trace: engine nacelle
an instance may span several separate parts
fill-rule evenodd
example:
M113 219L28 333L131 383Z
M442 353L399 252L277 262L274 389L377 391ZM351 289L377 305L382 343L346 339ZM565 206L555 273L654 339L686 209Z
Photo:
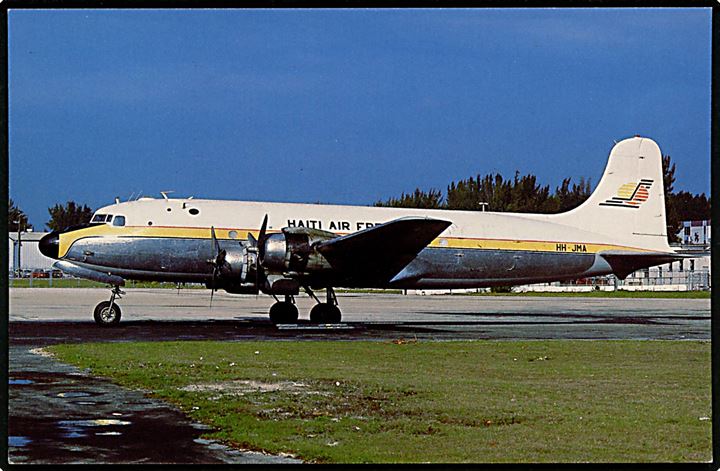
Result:
M280 273L290 272L301 273L315 273L332 270L332 267L322 254L315 250L313 244L337 237L337 235L329 232L314 229L302 228L283 228L281 234L271 234L265 241L263 267L266 271Z
M258 266L259 248L252 239L235 247L227 248L224 262L220 269L220 285L227 291L233 293L257 293L259 289L276 294L297 294L300 285L297 276L326 274L332 270L332 265L315 249L314 244L337 237L336 234L319 230L303 228L284 228L281 233L271 234L264 239L264 255L260 269L261 273L257 273Z
M237 247L230 247L225 249L226 253L223 264L220 269L219 274L219 286L229 293L238 294L258 294L258 287L255 281L254 269L255 267L255 260L252 251L248 257L247 247L238 245ZM248 264L252 265L252 271L251 276L247 276Z

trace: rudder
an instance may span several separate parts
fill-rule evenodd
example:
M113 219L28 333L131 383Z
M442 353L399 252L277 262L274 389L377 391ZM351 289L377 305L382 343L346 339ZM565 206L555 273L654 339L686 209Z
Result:
M634 247L664 251L668 250L662 162L662 156L659 146L651 139L637 136L618 142L611 150L607 165L598 186L585 202L573 210L552 216L555 222L610 236Z

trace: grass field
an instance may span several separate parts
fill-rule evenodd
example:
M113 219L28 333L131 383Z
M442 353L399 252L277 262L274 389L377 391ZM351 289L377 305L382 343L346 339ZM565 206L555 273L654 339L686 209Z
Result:
M194 419L215 428L204 436L243 448L290 453L312 462L666 462L707 461L711 459L711 421L710 342L677 341L368 342L171 342L64 345L49 347L59 358L130 388L139 388L176 405Z

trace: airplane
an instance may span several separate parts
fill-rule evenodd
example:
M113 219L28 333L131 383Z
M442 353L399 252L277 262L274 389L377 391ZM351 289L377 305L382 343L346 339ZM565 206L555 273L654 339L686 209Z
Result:
M120 202L97 209L89 223L49 233L38 243L42 254L58 260L53 266L68 274L105 283L112 287L110 300L98 303L92 316L100 326L117 325L122 313L115 301L127 279L205 283L212 293L221 288L230 293L267 294L276 299L268 314L274 324L295 323L299 317L294 298L302 289L318 303L310 310L310 322L329 324L342 321L334 288L456 289L514 285L569 280L612 274L622 278L639 269L685 258L668 247L661 152L655 141L638 135L614 144L602 177L592 195L574 210L556 214L540 214L216 200L162 197ZM313 291L326 289L325 303Z

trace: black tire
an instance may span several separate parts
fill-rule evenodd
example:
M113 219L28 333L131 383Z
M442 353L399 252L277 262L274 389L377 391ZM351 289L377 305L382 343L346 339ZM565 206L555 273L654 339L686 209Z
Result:
M295 323L298 318L298 311L295 305L289 302L277 302L270 308L270 320L275 324Z
M340 310L337 306L333 305L329 306L325 313L325 323L332 324L336 324L341 322L342 315Z
M118 305L112 302L112 307L110 301L103 301L97 305L94 311L94 319L97 324L103 327L112 326L118 324L121 318L121 311Z
M310 316L310 321L314 323L333 324L340 323L341 319L341 313L338 307L334 305L329 305L326 303L321 303L316 305L311 309Z
M327 304L323 303L319 303L314 306L313 307L310 312L310 323L323 323L325 318L325 313Z

